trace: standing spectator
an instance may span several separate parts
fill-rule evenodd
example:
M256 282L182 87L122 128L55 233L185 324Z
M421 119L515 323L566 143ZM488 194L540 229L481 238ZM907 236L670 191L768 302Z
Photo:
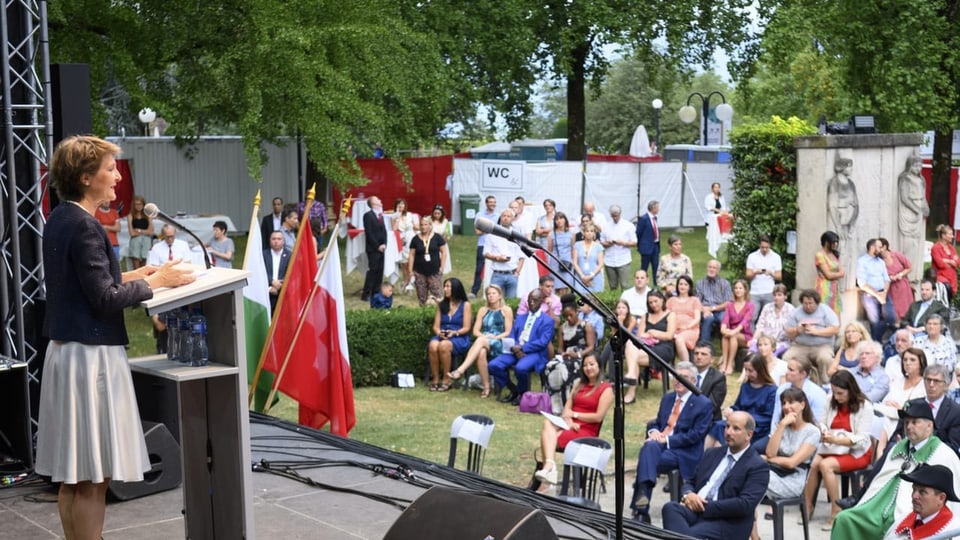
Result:
M128 247L128 255L132 262L133 270L144 266L153 243L154 229L152 219L144 213L145 199L140 194L133 197L132 209L127 217L130 240Z
M117 259L119 260L120 250L118 238L117 234L120 230L120 218L116 209L112 208L110 200L104 200L98 205L94 216L107 233L108 238Z
M677 330L674 338L678 358L682 361L689 361L689 352L698 343L700 331L700 319L702 315L702 307L699 300L694 294L692 278L685 275L678 278L676 284L676 296L669 297L667 301L667 309L676 315Z
M593 201L585 201L582 208L582 212L581 216L589 215L593 224L596 226L598 236L607 227L608 223L607 217L597 210Z
M533 233L536 226L536 219L532 212L527 210L525 200L522 196L518 196L509 204L510 208L514 211L515 215L512 225L514 229L519 231L525 238L532 238Z
M147 264L153 266L161 266L167 262L177 260L184 262L190 262L192 258L192 254L189 245L183 240L177 239L174 227L170 224L166 224L161 228L162 241L155 244L151 249L147 258Z
M534 233L534 240L543 248L549 250L548 244L548 240L554 229L554 220L556 213L556 205L554 200L550 199L545 199L543 203L545 214L537 218Z
M387 239L383 213L383 206L378 196L371 196L367 201L370 209L364 214L362 219L364 228L365 244L365 251L368 261L368 269L366 275L361 298L365 302L369 301L370 296L379 288L384 276L384 254L386 249ZM286 227L288 214L284 212L284 227Z
M839 279L843 278L845 274L840 266L838 249L839 237L834 231L826 231L820 236L821 249L815 254L815 263L817 270L817 276L815 284L815 290L824 305L828 306L835 314L839 315L841 308L841 298L839 290Z
M485 260L484 255L484 247L488 234L478 229L474 229L477 236L476 259L476 263L473 283L471 287L471 295L475 297L479 293L483 280L483 272ZM477 220L483 218L493 223L497 222L496 198L489 194L485 199L485 208L480 211L477 215Z
M896 327L896 318L892 301L889 296L890 280L886 267L880 255L880 243L878 239L869 239L866 245L866 253L857 259L857 284L861 291L860 296L862 306L870 323L871 336L874 341L881 342L888 327Z
M435 233L441 235L444 240L448 242L453 233L451 222L447 219L444 207L440 204L436 204L433 208L431 214L431 224Z
M632 261L631 248L637 245L636 231L634 225L628 221L621 219L621 208L616 205L610 206L611 224L601 232L601 242L606 252L604 261L607 284L610 289L622 289L628 287L630 266Z
M575 242L579 242L584 239L583 232L583 228L588 224L592 225L592 219L589 214L585 214L580 217L579 225L574 239Z
M261 237L263 245L262 249L266 250L270 248L270 236L273 231L280 230L282 222L283 201L279 196L272 199L272 212L262 217L261 222Z
M502 290L505 298L514 298L518 297L517 286L518 278L525 260L518 245L509 240L492 234L487 236L484 245L484 258L491 262L491 283L499 286ZM503 227L509 229L512 225L514 214L513 210L507 209L501 213L499 224Z
M635 272L634 277L634 287L626 289L620 294L620 299L625 301L629 304L631 313L636 317L640 317L646 314L647 310L647 296L650 290L648 286L648 276L645 270L640 269Z
M792 359L803 358L815 367L816 381L825 384L828 379L827 370L833 358L833 341L839 330L839 321L836 314L826 306L820 303L818 294L812 290L805 290L800 293L801 307L795 310L785 324L786 331L793 344L784 354L783 359L789 363Z
M410 242L420 230L420 222L419 217L408 209L406 199L398 198L395 202L391 223L393 231L399 234L399 256L397 264L404 279L399 286L407 292L412 292L414 287L413 277L408 268Z
M714 327L719 327L728 304L733 300L732 290L729 282L724 278L720 276L721 263L716 259L712 259L707 263L706 276L696 282L696 294L702 305L702 313L700 331L700 341L711 341Z
M677 292L673 289L678 278L685 275L693 279L693 274L692 263L689 257L682 253L682 241L680 237L674 234L668 238L669 252L661 257L657 274L655 281L661 288L666 295L671 296Z
M660 232L657 219L659 211L659 201L651 200L647 206L648 212L638 218L636 229L636 235L638 243L638 250L641 256L641 269L645 271L650 266L650 274L654 280L653 285L657 286L657 275L659 267L660 253Z
M551 267L566 281L573 284L573 239L566 214L562 212L556 212L553 222L553 228L547 242L547 249L559 260L559 264L552 257L549 262ZM566 285L561 281L557 293L561 296L569 291Z
M292 204L287 204L282 211L282 221L279 230L283 235L285 247L292 252L295 246L297 233L299 226L299 217L296 205Z
M755 307L754 323L766 305L773 302L773 294L776 283L782 279L782 261L780 255L771 250L771 241L768 235L764 234L759 236L759 249L748 256L746 263L745 277L750 281L750 298Z
M938 240L933 246L931 250L932 268L936 269L936 281L946 284L948 291L948 306L957 292L957 269L960 259L954 246L954 230L950 225L942 224L937 227Z
M719 216L726 213L728 208L724 197L721 192L721 187L720 183L714 182L711 186L711 192L706 195L704 200L705 220L708 225L711 216Z
M925 327L927 336L915 339L916 346L921 348L926 352L928 359L929 365L941 365L945 366L949 373L952 373L956 365L956 341L943 335L944 321L939 315L933 314L928 318Z
M774 354L779 357L789 348L790 340L786 333L784 324L796 308L791 304L786 302L787 288L782 283L774 286L773 303L765 305L757 319L754 334L754 338L747 342L750 352L757 352L756 336L763 334L771 337L775 341Z
M376 141L373 153L373 158L378 159L382 159L386 157L386 155L381 143Z
M430 391L446 392L451 388L450 379L452 356L466 354L470 347L470 332L472 324L472 311L463 286L458 278L450 278L443 282L443 298L437 305L433 326L434 333L428 344L428 351L431 374Z
M420 233L410 241L408 264L408 271L413 274L418 301L421 306L425 304L429 297L440 299L442 294L441 281L441 271L445 258L449 256L445 241L442 236L434 232L430 216L423 216L421 220Z
M913 292L908 277L912 267L910 262L904 254L890 249L889 241L882 237L878 239L880 246L879 253L885 264L890 280L890 287L888 296L892 301L896 318L896 324L899 325L900 319L905 315L913 300Z
M733 286L733 300L727 304L721 323L721 339L722 349L721 370L725 376L732 374L735 366L735 360L738 349L743 348L748 340L752 339L753 333L752 323L754 307L749 298L749 290L746 280L738 279Z
M580 229L585 239L575 243L572 252L574 267L576 273L588 291L596 293L602 292L604 288L603 272L604 262L604 248L596 239L596 227L592 224L587 224Z
M271 304L271 311L275 309L279 294L283 284L289 261L291 255L291 251L285 248L282 232L278 230L272 232L269 240L270 244L270 248L263 250L264 261L268 275L269 289L269 296Z
M808 509L813 509L822 478L831 506L831 516L822 529L828 531L832 529L834 519L841 509L837 503L839 496L839 481L838 474L863 469L871 463L872 453L870 432L874 417L872 403L861 391L852 374L846 371L840 371L831 377L830 381L832 393L824 422L827 429L821 431L821 446L812 463L804 491L804 495Z
M225 221L218 220L213 223L213 240L206 246L207 252L212 259L214 266L226 268L232 268L232 262L235 249L234 242L226 235L227 231L227 225Z

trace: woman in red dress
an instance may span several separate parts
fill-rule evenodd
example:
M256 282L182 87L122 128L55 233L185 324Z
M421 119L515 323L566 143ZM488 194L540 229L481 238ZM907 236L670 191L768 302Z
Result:
M931 249L932 267L936 269L937 281L946 284L948 289L948 299L951 303L953 298L957 291L957 268L960 263L960 259L953 245L954 237L954 232L952 227L946 224L942 224L937 227L939 238Z
M544 461L544 468L535 472L535 476L538 480L553 484L557 483L557 468L554 460L557 449L563 449L572 440L584 437L596 437L599 433L603 421L614 399L613 389L609 382L603 382L598 362L594 355L584 357L580 379L575 384L570 398L565 405L561 416L570 429L565 429L556 425L549 419L544 419L541 435L541 450Z
M909 274L912 268L911 263L904 254L891 250L888 240L884 238L878 238L881 245L880 255L884 261L891 281L888 294L893 303L897 319L897 327L900 323L900 320L906 313L914 299L914 294L909 282Z

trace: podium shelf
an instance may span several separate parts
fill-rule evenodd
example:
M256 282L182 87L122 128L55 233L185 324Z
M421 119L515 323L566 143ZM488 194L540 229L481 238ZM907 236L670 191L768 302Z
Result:
M150 375L179 382L235 375L239 372L238 366L231 366L212 362L205 366L195 367L169 360L163 355L154 355L129 359L130 368L134 372Z

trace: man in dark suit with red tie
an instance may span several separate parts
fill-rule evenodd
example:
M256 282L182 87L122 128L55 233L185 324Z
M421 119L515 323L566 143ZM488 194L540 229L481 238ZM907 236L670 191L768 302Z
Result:
M656 286L656 275L658 271L660 254L660 233L657 221L657 215L659 211L659 201L653 200L648 203L648 212L637 219L636 234L638 245L638 250L641 256L641 264L640 269L647 270L648 264L651 268L648 274L652 283Z
M710 449L703 455L692 480L688 480L681 489L681 502L668 502L662 509L663 527L668 530L696 538L711 539L737 539L750 537L756 508L764 496L769 482L769 466L749 444L755 428L755 421L749 413L736 411L728 416L725 432L726 448L718 447Z
M363 221L365 240L365 250L368 262L368 267L362 292L362 301L368 301L370 296L379 289L384 277L384 257L387 241L387 233L384 220L382 203L378 197L373 196L368 199L369 210L363 215Z
M263 250L264 263L268 274L269 289L271 309L275 309L279 294L282 287L291 254L290 250L285 248L283 233L278 230L271 233L269 237L269 242L270 248Z
M650 499L659 474L678 468L683 478L691 478L698 462L703 455L704 440L713 421L713 404L705 395L693 395L680 381L674 381L674 391L664 395L661 401L657 418L647 426L647 439L640 451L632 501L633 518L649 523L649 509ZM692 385L696 384L696 368L691 362L679 362L674 370Z

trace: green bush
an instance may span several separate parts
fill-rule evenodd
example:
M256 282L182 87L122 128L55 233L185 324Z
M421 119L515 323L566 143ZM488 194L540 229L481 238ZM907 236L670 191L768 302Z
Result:
M354 387L379 386L390 385L390 375L396 371L413 373L418 380L423 374L426 366L427 344L432 334L432 326L436 309L432 306L419 307L404 307L387 310L364 309L346 312L347 336ZM619 297L620 291L605 291L598 296L612 308ZM516 312L519 299L508 299L507 304ZM483 304L483 300L472 303L474 316Z
M772 241L772 249L782 256L783 264L782 282L790 289L794 289L796 276L796 257L786 253L786 231L796 230L797 197L796 172L796 155L793 142L796 137L816 134L816 128L805 121L792 117L787 120L774 116L769 123L739 126L731 134L734 177L733 183L734 195L731 210L736 217L733 230L733 239L728 245L727 263L729 268L743 269L749 254L757 249L757 239L760 234L768 234Z

